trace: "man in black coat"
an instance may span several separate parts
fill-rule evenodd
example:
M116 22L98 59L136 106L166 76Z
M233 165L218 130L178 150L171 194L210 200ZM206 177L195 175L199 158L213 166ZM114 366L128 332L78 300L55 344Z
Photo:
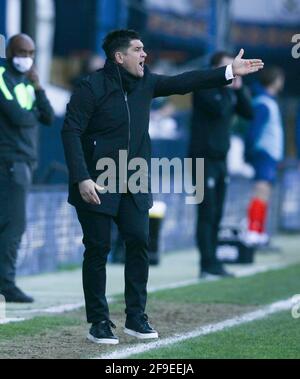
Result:
M222 216L226 189L227 175L226 159L230 144L231 127L234 115L238 115L246 119L251 119L253 115L251 98L247 89L243 87L241 78L237 77L228 86L206 90L198 90L193 93L193 110L191 127L190 154L191 158L204 158L204 201L198 205L196 236L197 243L201 257L201 278L212 276L231 276L218 260L216 254L219 228ZM211 58L211 68L217 68L232 64L234 58L228 52L218 52ZM194 177L200 174L193 170Z
M125 278L125 289L126 315L125 332L140 339L157 338L158 334L150 325L145 311L147 295L148 265L148 246L149 230L148 211L152 204L150 189L134 194L130 192L126 178L132 174L122 160L118 162L119 150L125 150L128 161L134 158L143 158L150 166L151 148L148 130L150 107L152 98L177 94L185 94L200 88L210 88L226 85L236 75L245 75L259 70L264 66L260 60L243 60L241 52L232 65L214 70L189 72L174 77L152 74L145 65L146 54L140 37L135 31L121 30L107 34L103 46L107 59L104 68L92 74L79 83L68 105L62 135L66 159L70 174L69 201L76 209L83 231L85 249L83 267L83 283L86 305L87 321L92 324L88 337L92 342L115 344L119 342L110 328L115 326L110 320L108 307L105 295L106 275L105 267L110 247L110 233L112 220L116 222L126 245ZM97 162L104 157L112 159L116 164L115 182L118 190L104 193L96 182L98 175L103 173L103 167L97 167ZM126 171L126 175L120 175Z

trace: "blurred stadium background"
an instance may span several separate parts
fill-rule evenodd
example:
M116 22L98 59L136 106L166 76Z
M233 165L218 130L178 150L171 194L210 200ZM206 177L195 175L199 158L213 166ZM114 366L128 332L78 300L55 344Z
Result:
M73 210L67 203L67 173L60 136L65 107L76 80L93 68L102 67L104 56L101 47L102 38L108 31L118 28L134 28L142 34L148 56L148 63L156 72L174 74L189 69L205 67L210 54L219 49L238 50L241 46L245 49L247 57L260 57L268 64L280 65L287 74L286 88L280 100L284 116L286 140L286 159L282 166L279 180L273 198L272 211L269 218L269 230L273 235L282 232L300 232L300 175L299 162L300 152L296 137L296 117L300 102L299 61L292 57L292 36L300 32L300 0L177 0L173 2L161 0L0 0L0 33L8 37L21 31L30 34L37 43L37 67L56 112L56 120L53 129L41 128L39 139L39 163L28 202L28 225L19 256L19 275L27 275L52 271L80 263L82 258L81 232ZM174 96L170 100L154 104L150 131L153 138L153 157L185 157L189 135L190 96L178 97ZM251 187L251 171L241 160L242 137L245 129L239 119L233 126L233 149L230 155L229 167L231 174L224 224L239 225L244 218ZM165 253L194 246L194 208L185 205L181 195L156 195L156 198L168 204L161 237L161 250Z

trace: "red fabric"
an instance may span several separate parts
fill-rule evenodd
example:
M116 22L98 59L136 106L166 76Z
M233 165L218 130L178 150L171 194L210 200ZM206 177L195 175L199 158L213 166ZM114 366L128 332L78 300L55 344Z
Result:
M248 210L248 230L251 231L255 231L259 233L263 233L265 232L265 228L267 215L267 203L259 198L255 198L250 202Z

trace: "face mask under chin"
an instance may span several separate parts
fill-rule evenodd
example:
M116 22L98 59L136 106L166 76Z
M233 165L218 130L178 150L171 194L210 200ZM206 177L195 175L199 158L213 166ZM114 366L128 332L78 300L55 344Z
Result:
M14 57L12 60L13 65L17 71L21 72L19 73L24 73L28 72L31 68L33 64L33 59L29 57Z

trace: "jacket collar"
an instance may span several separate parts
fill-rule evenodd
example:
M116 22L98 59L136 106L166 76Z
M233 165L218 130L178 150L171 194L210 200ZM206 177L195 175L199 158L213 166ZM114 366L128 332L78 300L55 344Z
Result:
M113 78L117 79L119 78L118 73L118 65L113 61L109 59L107 59L104 66L104 70L107 75Z
M116 80L119 85L123 90L124 92L128 92L129 93L133 91L138 84L140 80L141 79L132 75L126 70L124 68L113 61L109 59L107 59L104 66L104 70L107 75L113 79Z

